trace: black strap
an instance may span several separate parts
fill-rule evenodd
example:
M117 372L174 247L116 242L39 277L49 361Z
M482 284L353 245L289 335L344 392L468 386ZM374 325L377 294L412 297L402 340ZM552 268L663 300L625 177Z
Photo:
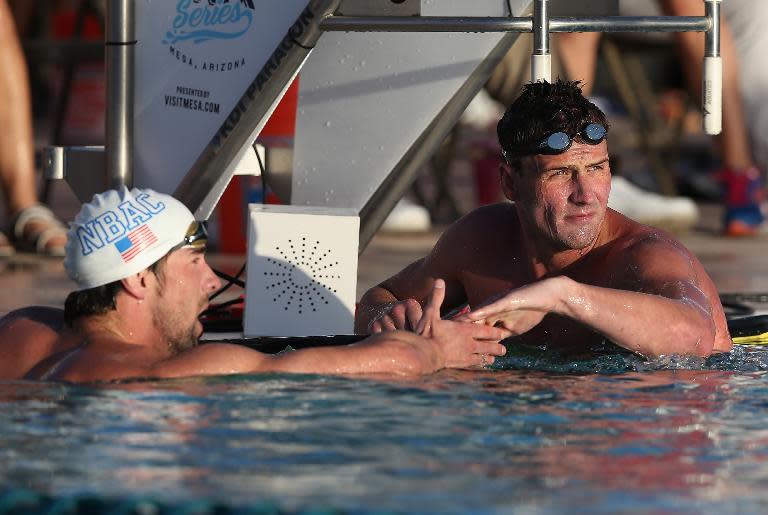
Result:
M764 315L756 315L739 318L728 319L728 327L731 337L753 336L762 334L768 332L768 315L762 314Z
M309 336L271 337L268 336L251 338L241 338L217 340L220 342L242 345L264 353L273 354L280 352L289 348L296 349L346 345L358 342L367 337L369 335L356 335Z

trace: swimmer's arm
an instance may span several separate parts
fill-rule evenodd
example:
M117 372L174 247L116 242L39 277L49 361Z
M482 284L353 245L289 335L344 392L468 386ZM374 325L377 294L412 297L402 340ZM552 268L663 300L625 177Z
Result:
M711 313L711 305L695 281L683 280L672 281L654 291L639 292L605 288L578 283L563 277L563 290L567 294L560 300L558 312L590 326L618 345L647 357L676 354L708 357L712 353L715 340L715 326Z
M464 324L440 319L440 311L445 293L445 284L436 280L425 306L423 317L416 323L418 334L401 331L392 331L375 335L355 344L344 346L303 349L274 356L263 354L247 348L223 344L206 344L169 359L159 365L157 372L166 375L195 375L270 372L338 374L393 374L410 375L430 373L447 367L458 368L482 365L493 362L493 356L503 355L507 349L498 342L510 334L501 329L480 324Z
M409 375L427 374L448 367L470 367L492 362L494 355L503 355L506 349L497 342L509 334L500 329L489 327L440 321L440 323L462 326L457 330L453 327L443 331L444 335L438 338L424 338L412 333L401 331L388 332L372 336L359 343L344 346L311 348L274 355L264 354L242 346L220 343L204 344L183 354L166 360L139 375L150 377L174 377L272 372L326 374L341 375L366 374L386 374Z
M565 276L549 278L512 291L499 299L462 316L460 320L471 321L482 320L487 324L499 324L518 334L528 331L540 322L547 313L554 313L574 319L602 334L618 345L647 357L673 354L707 356L712 353L716 332L710 302L698 283L689 254L683 249L663 245L634 250L634 255L627 256L627 264L633 268L632 288L606 288L577 282Z
M151 377L175 377L259 373L272 372L334 374L338 375L387 373L409 375L429 373L442 367L434 354L428 347L417 345L407 337L420 338L414 334L403 332L389 332L376 335L362 342L346 346L309 348L275 355L266 354L238 345L219 343L207 343L185 353L160 363L147 373Z
M678 242L661 234L657 233L649 237L640 240L626 250L626 271L623 282L619 281L613 288L590 287L596 303L600 306L602 295L610 296L605 301L611 317L602 317L593 311L585 316L590 320L605 318L596 328L617 344L648 357L673 354L707 356L716 348L724 351L714 315L716 309L721 313L718 296L707 295L706 285L712 282L691 252ZM609 326L612 334L600 329L602 325ZM726 347L730 349L730 341L727 337Z

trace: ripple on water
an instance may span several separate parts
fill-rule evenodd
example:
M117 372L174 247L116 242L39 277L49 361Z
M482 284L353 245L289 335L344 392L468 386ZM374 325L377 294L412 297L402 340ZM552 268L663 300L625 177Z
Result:
M684 370L713 370L743 372L764 371L768 370L768 349L762 346L735 345L731 352L716 354L707 358L673 355L647 359L636 354L621 350L610 344L606 343L592 347L589 351L577 355L546 348L546 346L523 345L517 346L509 345L507 355L496 360L492 368L500 370L533 370L562 373L587 374L620 374L628 372L638 372L677 369Z

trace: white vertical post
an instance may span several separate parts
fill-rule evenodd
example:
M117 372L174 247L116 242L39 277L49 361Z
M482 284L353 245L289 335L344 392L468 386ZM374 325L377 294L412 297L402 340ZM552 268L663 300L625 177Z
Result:
M702 98L703 128L706 134L711 135L719 134L722 130L722 77L723 71L720 50L720 0L704 0L706 15L710 20L710 28L705 34L705 50L702 77Z
M551 56L549 48L549 17L547 0L534 0L533 30L533 37L534 39L533 52L531 56L531 82L545 80L551 83Z

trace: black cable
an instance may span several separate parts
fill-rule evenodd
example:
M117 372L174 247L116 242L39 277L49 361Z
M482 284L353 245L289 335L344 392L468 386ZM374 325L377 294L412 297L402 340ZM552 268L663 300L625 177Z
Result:
M768 315L753 315L744 317L731 319L728 320L728 327L731 337L757 336L762 334L768 332Z
M234 277L219 270L212 268L213 272L220 278L224 279L227 283L209 297L209 301L212 301L234 285L236 285L244 289L246 285L245 281L239 279L245 270L246 265L245 262ZM242 299L235 299L211 307L202 314L205 315L222 309L231 305L239 303L243 301ZM263 180L265 173L265 167L255 143L254 144L254 149L259 165Z
M245 288L246 282L239 279L245 269L246 265L244 264L240 269L235 276L231 276L225 273L215 269L212 269L215 274L219 277L228 281L225 285L218 290L209 297L209 301L213 300L224 292L232 286L236 285L242 288Z
M214 314L227 308L233 305L239 304L244 302L244 298L237 298L214 305L212 305L201 314L201 316L208 316Z
M232 300L222 302L211 307L218 309L220 309L234 305L239 304L244 302L244 298L238 298L234 299L230 299Z
M257 144L254 142L253 148L257 158L261 173L262 181L263 183L264 181L266 172L264 163L263 163L259 152L257 148Z

